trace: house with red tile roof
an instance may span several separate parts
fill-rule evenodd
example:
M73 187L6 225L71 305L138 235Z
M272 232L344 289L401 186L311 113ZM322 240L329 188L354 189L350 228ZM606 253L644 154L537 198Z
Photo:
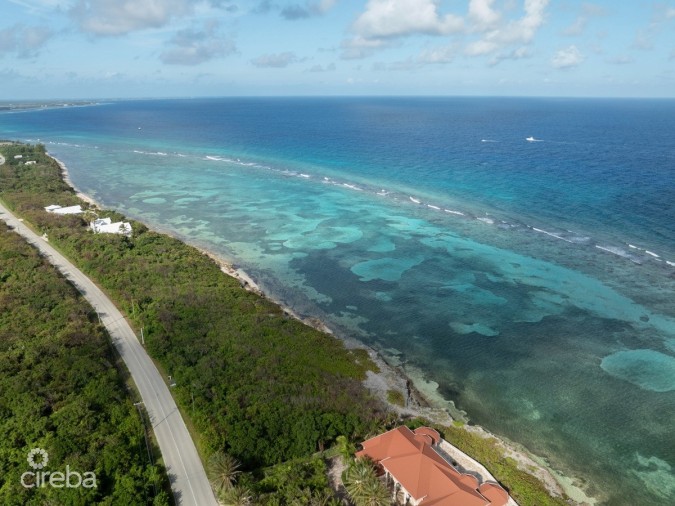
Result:
M508 493L496 482L485 482L480 484L475 476L461 473L442 457L435 448L441 440L439 433L428 427L421 427L413 431L404 425L362 442L362 450L356 453L357 458L366 456L376 462L386 477L388 483L393 486L395 499L399 503L414 506L505 506L509 499Z

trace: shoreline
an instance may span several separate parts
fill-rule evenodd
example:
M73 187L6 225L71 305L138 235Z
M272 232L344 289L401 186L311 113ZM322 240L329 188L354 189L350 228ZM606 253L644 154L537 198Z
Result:
M69 185L74 191L76 196L87 203L94 207L103 208L103 207L100 203L90 196L82 192L76 187L72 181L67 167L64 162L63 162L48 152L45 153L57 163L61 170L62 177L65 183Z
M384 353L363 343L356 338L336 333L323 321L316 317L302 316L285 304L265 292L249 274L228 260L204 247L193 244L169 230L143 223L149 230L169 235L193 247L216 263L223 273L238 280L242 288L269 300L278 306L289 316L304 324L342 341L347 349L364 349L378 368L379 372L368 371L366 380L362 382L371 394L382 401L392 411L403 417L422 417L443 425L451 425L454 420L463 418L466 413L458 411L452 402L442 397L437 391L438 384L428 379L423 371L409 368L397 363L395 355L388 357ZM540 481L551 495L559 497L566 495L578 506L594 506L599 500L586 494L582 487L575 483L575 479L565 475L550 467L545 459L529 452L524 446L492 433L481 426L465 424L463 429L485 439L494 438L505 457L515 460L519 469L528 473ZM72 188L78 198L98 209L106 208L91 196L84 193L73 184L67 166L63 162L47 152L48 156L55 160L61 170L63 180ZM392 390L400 392L407 401L404 408L388 401L387 394ZM482 467L482 465L469 456L464 454L467 459ZM460 415L454 418L451 413Z

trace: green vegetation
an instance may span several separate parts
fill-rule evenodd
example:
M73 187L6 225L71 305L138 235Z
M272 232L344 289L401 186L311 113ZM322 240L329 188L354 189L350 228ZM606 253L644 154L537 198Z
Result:
M240 462L242 473L225 480L221 472L219 489L225 504L330 504L331 493L326 480L326 462L313 454L333 445L337 454L353 452L353 443L388 427L394 420L384 414L384 408L367 394L361 384L367 370L375 368L364 350L347 351L339 341L286 316L278 306L241 288L237 281L221 273L219 267L205 255L175 239L149 230L142 223L132 222L134 237L90 233L86 220L92 216L58 216L44 212L43 207L52 204L68 205L82 203L62 180L59 166L38 146L14 145L0 147L8 162L0 168L0 198L35 227L107 292L138 329L143 328L147 349L163 370L177 381L172 390L205 459L214 462L226 454ZM482 439L459 426L440 428L450 441L485 464L523 506L561 505L565 502L550 497L539 481L516 467L491 440ZM115 212L97 211L101 217L110 216L116 221L124 218ZM388 399L397 404L401 399L391 391ZM26 165L21 161L36 160L38 164ZM210 468L211 480L220 480ZM22 160L12 158L22 153Z
M516 461L504 455L497 440L493 437L485 438L460 426L454 425L449 427L436 425L432 425L441 435L444 439L483 464L508 491L520 506L565 506L569 503L564 498L555 498L550 495L539 480L525 471L518 469ZM407 420L406 425L412 429L425 425L430 426L429 421L422 419Z
M351 460L344 474L343 480L347 493L355 506L389 506L391 503L391 495L377 476L374 463L367 458L358 458Z
M264 506L296 505L330 505L333 498L333 492L328 485L326 462L319 455L295 459L243 476L239 486L247 490L254 499L254 504Z
M405 406L405 399L403 395L400 391L396 390L387 390L387 399L389 403L403 407Z
M150 464L146 446L144 425L115 366L116 357L92 310L69 283L18 235L9 231L4 222L0 222L0 505L91 505L96 504L169 505L168 484L164 470ZM42 448L48 452L49 463L44 471L62 471L95 472L97 488L23 488L20 475L32 470L25 459L32 448Z
M237 478L241 471L239 470L240 464L236 459L220 451L211 454L208 462L207 471L211 485L215 492L219 495L233 488Z
M77 203L71 189L62 182L58 165L44 154L43 148L22 145L1 147L9 163L0 168L1 198L79 266L88 276L97 281L129 316L138 329L143 328L147 348L163 369L177 381L173 391L178 403L197 431L199 447L206 456L221 450L235 457L248 470L274 465L289 459L306 457L331 445L338 435L347 435L350 439L361 438L377 427L383 407L369 396L361 384L367 369L374 367L365 353L346 350L341 342L286 316L278 306L265 299L241 289L237 281L223 274L215 262L197 250L171 237L150 231L140 223L133 223L133 238L91 233L82 216L58 216L44 212L44 207L55 202L62 205ZM38 164L26 166L12 157L22 153L22 160L37 160Z

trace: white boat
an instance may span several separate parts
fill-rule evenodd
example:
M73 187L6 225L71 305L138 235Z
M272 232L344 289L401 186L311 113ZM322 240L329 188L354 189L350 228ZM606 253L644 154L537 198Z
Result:
M530 142L534 142L538 139L536 139L532 136L526 138L526 141Z

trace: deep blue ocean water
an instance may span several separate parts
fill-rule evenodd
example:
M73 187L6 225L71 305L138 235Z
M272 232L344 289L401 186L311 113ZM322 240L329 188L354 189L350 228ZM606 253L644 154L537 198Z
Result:
M269 293L301 314L321 317L340 333L359 338L405 369L423 390L449 400L448 409L524 445L609 504L642 505L675 502L675 100L637 100L458 98L252 98L133 101L0 115L0 137L41 142L68 166L74 185L105 204L211 250L245 268Z

